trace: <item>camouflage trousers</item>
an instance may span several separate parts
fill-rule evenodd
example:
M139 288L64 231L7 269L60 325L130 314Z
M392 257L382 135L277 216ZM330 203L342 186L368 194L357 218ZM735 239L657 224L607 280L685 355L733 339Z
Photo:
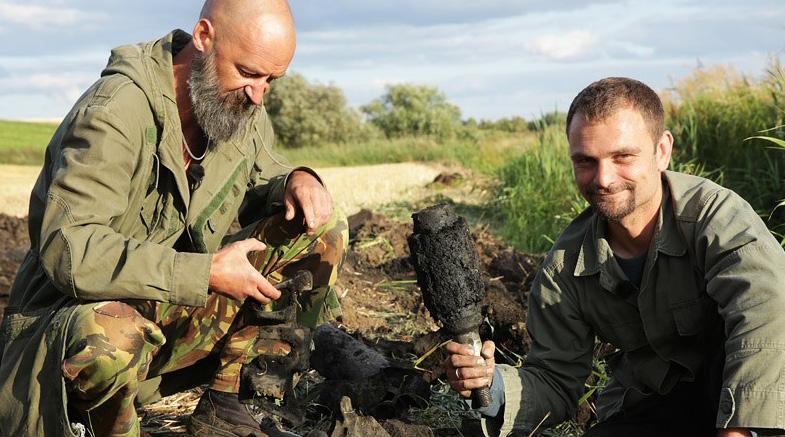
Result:
M231 326L241 306L241 302L210 293L205 307L190 307L150 301L104 301L78 305L66 336L66 350L62 368L72 418L83 422L95 435L122 436L139 435L139 422L135 408L136 397L155 398L151 392L168 394L205 383L215 390L238 393L241 367L260 354L287 354L290 346L280 341L265 339L262 326ZM276 302L290 302L296 306L297 319L303 325L310 327L340 317L340 306L333 287L344 256L348 233L345 217L338 212L312 236L305 235L298 219L287 222L281 213L245 229L254 230L249 234L267 244L266 251L249 253L249 261L274 284L304 269L313 272L314 289L298 296L283 296ZM235 239L245 238L242 231Z

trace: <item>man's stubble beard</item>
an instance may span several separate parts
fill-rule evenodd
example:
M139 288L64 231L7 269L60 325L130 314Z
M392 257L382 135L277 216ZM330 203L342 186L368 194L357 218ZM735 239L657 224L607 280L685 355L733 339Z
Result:
M593 184L589 185L584 191L584 196L599 215L608 221L613 222L619 222L624 218L634 212L636 208L635 189L635 185L630 183L625 183L609 189L601 189ZM615 194L621 192L629 192L629 196L620 202L606 202L602 200L602 194Z
M192 62L188 81L190 98L192 102L194 114L199 125L212 144L228 141L243 133L255 107L245 94L243 89L232 91L222 95L217 75L214 50L206 53L197 53Z

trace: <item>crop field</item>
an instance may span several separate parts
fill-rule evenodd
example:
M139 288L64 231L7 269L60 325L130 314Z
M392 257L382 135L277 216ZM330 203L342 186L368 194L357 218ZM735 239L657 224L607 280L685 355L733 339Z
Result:
M0 163L7 164L30 165L40 165L43 161L45 148L56 129L58 124L0 120Z

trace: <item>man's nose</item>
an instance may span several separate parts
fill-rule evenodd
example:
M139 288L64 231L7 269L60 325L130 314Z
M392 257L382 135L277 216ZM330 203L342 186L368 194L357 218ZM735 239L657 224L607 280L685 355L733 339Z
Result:
M598 187L603 188L607 188L612 185L616 178L616 174L613 164L600 160L597 164L595 176L595 183Z
M261 80L254 83L245 86L245 92L249 99L257 106L262 104L264 95L267 91L269 87L269 83L265 80Z

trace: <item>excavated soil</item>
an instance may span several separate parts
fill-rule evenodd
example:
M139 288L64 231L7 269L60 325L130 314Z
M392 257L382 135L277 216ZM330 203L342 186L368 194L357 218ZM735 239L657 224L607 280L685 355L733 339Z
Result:
M30 242L27 230L27 219L0 214L0 310L4 309L7 303L9 290L18 267L30 246Z

